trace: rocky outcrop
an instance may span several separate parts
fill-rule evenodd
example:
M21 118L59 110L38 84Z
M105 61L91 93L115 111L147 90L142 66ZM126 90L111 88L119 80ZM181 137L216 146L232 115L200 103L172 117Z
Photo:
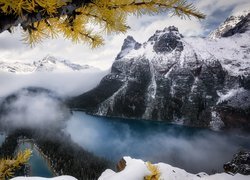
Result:
M240 127L249 128L250 120L249 115L250 105L249 92L250 66L248 48L250 51L250 43L243 40L250 37L249 30L240 36L214 41L202 38L185 38L181 35L176 27L171 26L161 31L156 31L154 35L150 37L148 41L142 44L138 43L130 36L125 40L121 50L112 66L111 71L100 83L96 88L82 95L71 100L69 103L71 107L84 110L90 113L103 116L115 116L120 117L164 121L198 127L209 127L213 129L229 128ZM230 50L227 45L230 44Z
M248 30L249 30L249 22L250 10L246 10L241 12L236 12L236 13L232 15L228 18L216 29L211 33L210 32L209 38L214 39L220 38L223 37L228 37L233 35L237 33L243 33Z
M245 17L231 29L230 29L222 34L221 36L224 37L228 37L238 33L243 33L247 31L248 29L249 31L250 23L250 12L246 17L242 16Z
M233 159L229 162L225 164L224 163L223 169L224 167L225 172L229 173L233 173L234 174L239 173L245 175L250 175L250 152L244 151L242 151L234 155Z
M123 157L118 163L116 168L118 172L120 172L124 170L126 166L126 162Z

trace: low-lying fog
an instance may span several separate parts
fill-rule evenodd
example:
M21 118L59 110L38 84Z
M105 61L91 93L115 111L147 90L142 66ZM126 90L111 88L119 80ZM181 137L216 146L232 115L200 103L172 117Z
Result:
M43 129L43 130L48 129L61 129L65 127L65 121L69 120L70 114L69 110L56 95L49 91L42 89L23 89L17 92L14 96L8 97L1 106L0 113L0 126L6 130L13 130L22 128Z
M79 95L97 86L100 81L109 71L102 71L95 69L91 69L78 72L56 73L46 72L44 73L40 72L25 74L17 74L0 72L0 130L14 130L20 128L36 128L43 129L64 127L65 123L69 116L69 110L63 105L61 100L67 97ZM28 90L22 88L27 88L30 87L40 89L38 93L33 93ZM4 102L5 98L14 94L16 97ZM46 89L48 89L50 93L46 92Z
M222 167L224 163L232 159L234 153L235 153L242 148L250 148L250 137L244 137L236 136L231 133L218 133L207 130L197 129L171 125L165 123L161 124L156 122L148 121L123 120L116 118L112 119L99 117L90 116L84 113L78 112L74 112L74 114L70 121L67 122L67 131L73 140L83 147L101 156L108 158L116 163L124 156L130 156L136 158L141 158L146 161L157 162L163 162L171 164L171 165L183 168L188 171L195 173L203 171L210 173L217 171L223 171Z
M95 87L100 81L108 72L107 71L91 70L84 70L86 71L79 72L57 73L39 73L41 72L26 74L20 74L6 73L0 72L0 98L10 94L22 88L31 86L36 87L40 87L52 90L59 94L61 96L76 96L81 94Z

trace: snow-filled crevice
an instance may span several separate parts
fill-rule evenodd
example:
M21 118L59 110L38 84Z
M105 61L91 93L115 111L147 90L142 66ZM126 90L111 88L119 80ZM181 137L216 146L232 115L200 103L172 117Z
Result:
M125 94L128 83L128 81L126 81L123 86L110 97L100 104L98 108L98 112L95 114L102 116L106 116L108 112L109 108L112 112L115 104L115 100L118 95L122 95Z
M155 69L153 64L152 61L148 61L149 63L150 72L151 76L151 80L147 90L146 106L145 113L144 111L143 117L144 119L148 119L152 118L152 113L154 109L155 103L154 103L156 99L157 87L156 79L155 74Z

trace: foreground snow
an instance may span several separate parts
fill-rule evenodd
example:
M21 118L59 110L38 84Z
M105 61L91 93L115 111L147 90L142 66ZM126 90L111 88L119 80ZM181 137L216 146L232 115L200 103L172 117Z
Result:
M35 177L17 177L10 180L49 180L47 179L52 180L77 180L77 179L71 176L57 176L59 177L49 178Z
M160 179L173 180L194 180L198 179L209 180L249 180L250 176L245 176L240 174L232 175L225 173L210 175L210 176L205 173L192 174L187 172L186 171L179 168L173 167L170 165L163 163L159 163L157 164L153 164L158 167L161 174ZM148 170L145 162L141 160L135 159L133 159L129 157L123 157L126 162L126 166L124 170L120 172L117 173L109 169L103 172L101 176L98 180L136 180L143 179L145 176L150 175L150 171Z
M159 169L160 175L160 179L165 180L220 180L249 180L250 176L241 175L241 174L232 175L225 173L216 174L212 175L207 175L206 173L202 172L203 173L193 174L189 173L182 169L174 167L170 165L163 163L159 163L157 164L153 164ZM144 161L137 159L133 159L130 157L124 157L125 162L126 160L126 165L125 169L120 172L115 172L112 170L108 169L102 173L98 180L137 180L144 179L144 177L151 174L147 167L146 163ZM75 180L77 179L71 176L57 176L59 177L52 178L30 177L17 177L10 180L49 180Z

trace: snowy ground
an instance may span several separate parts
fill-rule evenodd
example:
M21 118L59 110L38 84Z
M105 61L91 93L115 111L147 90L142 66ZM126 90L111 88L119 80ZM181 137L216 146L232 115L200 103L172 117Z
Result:
M225 173L210 175L210 176L205 173L192 174L187 172L186 171L172 166L164 163L159 163L154 165L158 167L161 174L160 177L161 180L196 180L200 179L205 180L249 180L250 176L245 176L240 174L232 175ZM148 170L145 162L141 160L135 159L133 159L129 157L124 157L124 158L126 162L126 168L122 171L117 173L109 169L103 172L101 176L98 180L139 180L144 178L145 176L150 175L150 171Z
M35 177L17 177L10 180L49 180L47 179L52 180L77 180L77 179L71 176L60 176L53 178L49 178Z
M163 180L249 180L250 176L241 175L241 174L232 175L225 173L216 174L212 175L207 175L206 173L202 172L197 174L193 174L189 173L182 169L174 167L170 165L163 163L157 163L159 164L154 164L158 169L160 172L160 179ZM151 174L145 162L141 160L137 159L133 159L129 157L123 157L126 162L126 166L124 170L120 172L115 172L112 170L108 169L102 173L98 180L143 180L145 176L149 175ZM77 179L71 176L60 176L58 177L52 178L30 177L17 177L10 180L49 180L47 179L54 180L75 180Z

